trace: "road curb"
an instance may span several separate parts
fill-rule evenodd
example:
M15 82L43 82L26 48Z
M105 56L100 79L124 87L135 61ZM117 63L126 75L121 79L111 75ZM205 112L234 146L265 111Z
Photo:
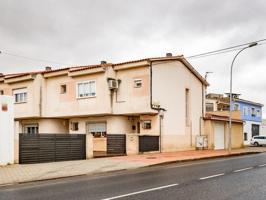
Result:
M167 161L165 162L153 164L146 166L148 167L164 165L169 164L178 163L182 163L194 161L203 160L209 160L217 158L234 157L248 155L255 154L259 154L264 152L242 152L240 153L229 154L223 155L219 155L206 157L194 158L182 160Z

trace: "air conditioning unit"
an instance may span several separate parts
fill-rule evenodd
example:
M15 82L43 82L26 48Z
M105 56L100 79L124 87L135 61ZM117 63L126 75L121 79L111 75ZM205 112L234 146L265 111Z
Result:
M118 81L114 79L110 79L108 82L109 89L117 89L118 87Z

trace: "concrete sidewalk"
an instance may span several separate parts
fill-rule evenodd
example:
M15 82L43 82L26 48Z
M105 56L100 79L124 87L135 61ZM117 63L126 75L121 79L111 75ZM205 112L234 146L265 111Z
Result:
M45 180L82 175L91 174L96 174L115 171L133 169L166 163L174 162L178 162L208 158L212 158L219 157L229 156L227 152L223 150L216 151L212 150L203 150L201 151L184 151L168 153L156 153L139 155L129 156L114 157L75 161L70 161L50 163L35 164L19 165L11 165L3 167L0 167L0 186L3 185L27 182ZM251 153L255 153L266 152L266 147L252 147L246 148L233 150L231 155L239 155Z

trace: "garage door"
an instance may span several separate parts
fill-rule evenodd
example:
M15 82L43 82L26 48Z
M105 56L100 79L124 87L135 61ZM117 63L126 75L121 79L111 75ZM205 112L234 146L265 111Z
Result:
M225 147L224 142L225 144L224 137L224 123L215 123L214 139L214 145L216 150L221 149L225 149Z

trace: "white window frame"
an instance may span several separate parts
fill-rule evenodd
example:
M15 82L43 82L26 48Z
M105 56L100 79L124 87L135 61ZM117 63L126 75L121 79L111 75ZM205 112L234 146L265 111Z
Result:
M152 129L152 120L143 120L142 124L142 128L145 129Z
M34 123L32 124L24 124L23 126L24 132L23 130L24 134L35 134L33 135L38 134L39 134L39 124L38 123ZM28 133L27 130L29 128L33 128L35 130L34 133Z
M91 134L95 137L106 137L107 133L107 123L105 122L87 122L86 125L86 133L90 133Z
M234 103L234 111L239 111L240 109L240 104L238 103ZM237 108L237 109L236 110L236 108Z
M244 115L244 116L248 116L249 114L249 110L247 106L245 106L243 107Z
M28 88L19 88L17 89L13 89L13 94L15 101L15 103L27 103L28 94L27 89ZM16 96L19 95L19 99L18 102Z
M96 89L97 88L96 85L96 80L86 80L88 81L84 81L78 82L76 84L76 98L79 99L89 98L96 97L97 92ZM89 94L88 92L88 96L80 96L79 93L79 85L82 84L91 84L89 83L94 83L94 87L95 93L94 95L89 95ZM83 93L84 95L84 90Z
M71 131L78 131L79 129L80 123L76 121L72 121L74 122L71 122L70 126L72 127L70 127ZM76 125L78 126L75 126Z
M214 103L208 102L206 104L206 112L213 112L214 110ZM213 108L210 110L209 109L209 108ZM212 107L210 107L210 106L211 106ZM207 110L207 108L208 108L208 109Z
M141 88L143 84L142 81L142 79L134 79L134 88ZM136 84L140 83L142 85L139 86Z
M261 113L260 109L257 109L256 112L256 117L261 117Z
M255 107L251 107L251 115L252 117L256 117L256 108ZM253 113L253 111L254 111L254 112Z

